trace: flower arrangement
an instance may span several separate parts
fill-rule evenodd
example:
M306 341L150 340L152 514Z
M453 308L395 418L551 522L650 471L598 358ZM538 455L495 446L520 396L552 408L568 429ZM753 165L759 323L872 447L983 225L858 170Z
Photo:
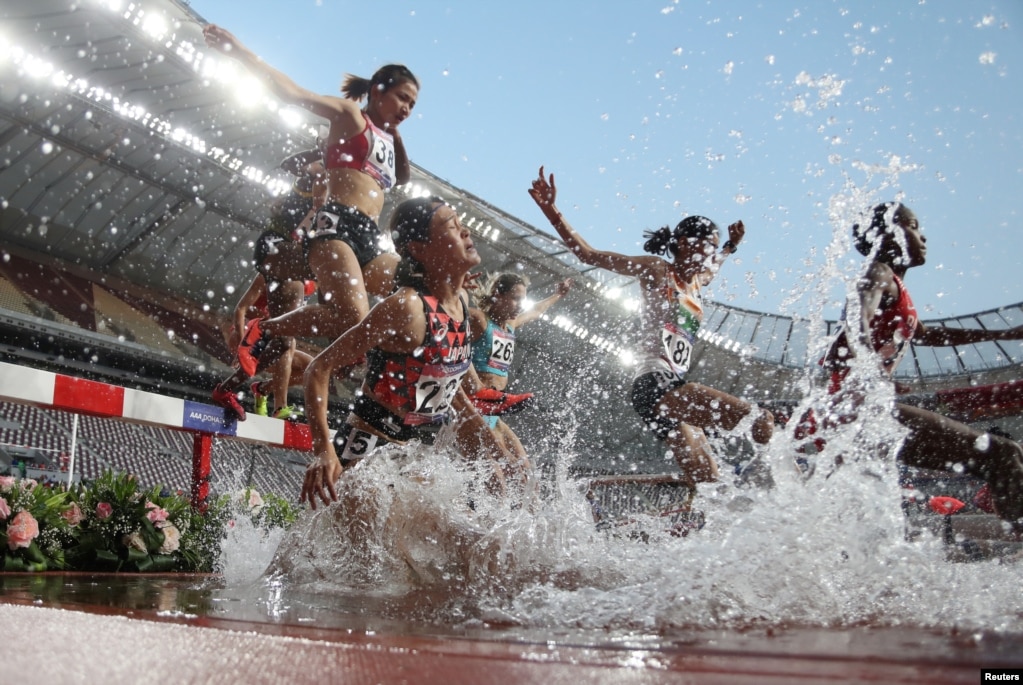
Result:
M289 527L297 517L296 507L283 498L246 489L236 498L226 495L212 500L203 515L191 508L188 500L177 495L161 495L158 487L143 489L131 475L107 473L87 485L76 485L69 489L41 487L34 480L0 476L0 548L4 571L86 570L103 571L153 572L170 571L207 572L217 571L221 544L233 516L247 515L258 528Z
M75 517L74 509L67 504L67 493L56 492L41 486L34 480L5 476L0 478L0 550L3 554L3 571L41 571L66 568L65 550L74 540Z

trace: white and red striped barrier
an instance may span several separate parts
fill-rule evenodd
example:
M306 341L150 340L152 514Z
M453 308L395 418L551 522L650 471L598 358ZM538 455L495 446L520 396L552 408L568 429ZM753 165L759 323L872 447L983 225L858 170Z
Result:
M214 405L163 396L158 394L16 365L0 362L0 401L30 404L40 407L122 420L134 423L188 431L194 434L192 496L194 505L203 509L208 491L210 468L210 450L213 436L232 438L307 452L313 447L308 425L250 414L244 423L226 419L224 409Z

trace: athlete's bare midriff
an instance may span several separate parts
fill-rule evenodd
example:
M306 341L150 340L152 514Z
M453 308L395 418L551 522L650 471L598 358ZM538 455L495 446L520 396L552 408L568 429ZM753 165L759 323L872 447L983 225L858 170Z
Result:
M384 203L385 195L384 191L372 177L365 173L356 169L339 168L327 170L327 203L336 202L357 209L375 221L378 221Z

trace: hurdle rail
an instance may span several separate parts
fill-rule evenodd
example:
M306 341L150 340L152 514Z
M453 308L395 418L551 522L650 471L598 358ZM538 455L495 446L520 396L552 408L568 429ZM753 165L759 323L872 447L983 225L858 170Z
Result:
M249 414L245 422L228 419L224 408L195 401L168 397L153 393L65 375L48 371L0 362L0 401L28 404L44 409L53 409L193 433L191 501L193 507L205 512L209 491L212 441L214 437L228 438L301 451L311 451L313 445L308 425Z

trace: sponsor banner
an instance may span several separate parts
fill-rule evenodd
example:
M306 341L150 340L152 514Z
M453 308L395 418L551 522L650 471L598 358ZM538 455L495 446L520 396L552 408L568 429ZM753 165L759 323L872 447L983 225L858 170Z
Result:
M184 400L184 405L182 421L182 427L186 429L232 436L236 435L237 423L234 419L225 422L225 409L218 407L188 400Z

